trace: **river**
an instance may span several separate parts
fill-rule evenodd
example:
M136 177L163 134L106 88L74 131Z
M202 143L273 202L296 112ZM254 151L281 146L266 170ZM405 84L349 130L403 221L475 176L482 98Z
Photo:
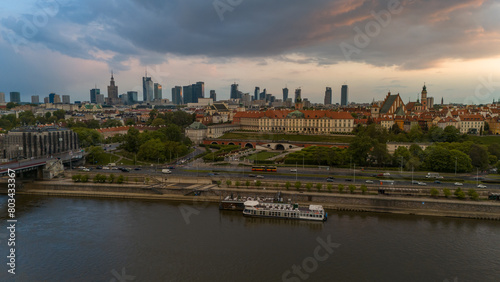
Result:
M267 219L244 218L239 212L219 211L216 204L181 203L155 201L52 197L17 195L16 226L16 275L7 272L7 228L6 195L0 195L0 215L3 227L0 232L1 269L0 281L451 281L500 281L500 221L491 221L370 213L339 212L329 211L328 221L324 223Z

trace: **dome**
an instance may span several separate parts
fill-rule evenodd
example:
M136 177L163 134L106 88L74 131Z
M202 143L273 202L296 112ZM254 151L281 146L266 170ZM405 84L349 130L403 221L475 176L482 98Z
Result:
M287 115L287 118L303 118L305 117L304 113L301 112L297 110L292 112Z

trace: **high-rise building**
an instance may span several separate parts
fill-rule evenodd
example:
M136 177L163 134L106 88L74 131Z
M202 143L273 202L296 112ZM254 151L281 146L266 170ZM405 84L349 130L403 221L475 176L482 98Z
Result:
M21 102L20 93L21 92L10 92L10 102L19 103Z
M101 94L100 93L100 89L95 88L90 90L90 102L94 104L97 104L97 95Z
M58 95L54 93L50 93L49 96L49 103L61 103L61 99L60 95Z
M124 93L125 94L120 94L119 97L121 104L126 105L128 105L128 94Z
M183 86L182 92L183 96L183 104L192 103L196 103L193 101L195 101L193 97L193 89L192 85L187 85L189 86Z
M102 104L100 105L104 104L105 99L104 98L104 94L97 94L96 97L96 104Z
M341 90L341 106L347 106L349 102L348 99L348 85L342 85Z
M217 101L216 96L216 91L214 90L210 90L210 98L211 98L213 102Z
M282 89L283 93L282 91L283 95L283 101L286 101L288 99L288 95L289 91L287 87L286 87Z
M254 94L254 100L259 100L260 88L261 87L255 87Z
M204 82L197 82L197 83L192 85L193 93L193 103L198 103L198 99L200 98L204 98Z
M4 92L0 92L0 103L5 103L5 93Z
M160 101L162 98L162 85L158 83L154 83L154 100L156 101Z
M49 102L49 97L44 97L44 104L48 104Z
M231 86L230 99L237 99L241 97L238 97L239 92L238 88L238 84L234 83Z
M295 91L295 95L294 100L295 103L300 102L301 102L302 98L301 100L301 88L297 88Z
M154 84L151 78L152 77L147 77L147 72L145 77L143 77L143 101L145 102L149 102L153 100L154 96Z
M183 92L183 87L179 86L176 86L172 88L172 103L176 105L180 105L183 104L183 95L182 90Z
M111 73L111 77L110 84L107 88L108 90L108 98L114 99L118 99L118 86L115 85L115 83L113 73Z
M128 91L127 94L127 104L130 105L136 104L138 100L138 92L136 91Z
M264 89L263 92L262 91L259 95L259 100L264 100L266 99L267 91L268 90Z
M331 87L326 87L325 95L324 100L324 105L331 105L332 103L332 91Z
M70 96L68 95L62 95L62 103L65 104L70 104Z
M31 103L34 104L39 104L39 97L38 95L34 95L32 96L31 97Z

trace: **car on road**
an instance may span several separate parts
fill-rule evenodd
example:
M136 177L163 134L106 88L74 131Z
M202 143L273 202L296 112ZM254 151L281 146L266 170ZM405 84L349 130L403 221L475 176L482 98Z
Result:
M214 176L214 174L212 173L208 173L207 176Z
M297 172L297 169L293 168L289 170L291 171L289 172Z
M386 172L387 173L383 173L383 176L390 176L390 173Z
M418 185L425 186L427 186L427 183L423 182L418 182Z
M247 176L252 177L256 177L256 175L254 174L250 174Z
M168 166L167 169L175 169L175 166Z
M170 174L173 172L171 170L167 169L162 169L162 173L166 174Z
M96 169L102 169L104 167L100 166L96 166Z
M411 184L418 184L419 182L420 181L413 180Z
M334 178L333 177L329 177L325 180L328 182L334 182Z
M344 180L350 182L354 181L350 178L346 179Z
M435 180L434 183L437 184L441 184L441 181L437 180Z
M264 176L262 175L258 175L255 177L260 178L264 178Z
M487 188L487 186L482 184L480 184L476 187L479 188Z
M92 171L91 170L90 168L83 168L83 171L88 172Z
M366 180L365 183L372 184L375 182L371 180Z
M457 182L455 182L454 185L457 186L463 186L463 183Z
M137 167L133 169L137 171L140 170L142 169L140 167Z
M128 172L131 170L127 168L121 168L120 170L123 172Z
M107 166L102 167L103 170L109 170L111 169Z

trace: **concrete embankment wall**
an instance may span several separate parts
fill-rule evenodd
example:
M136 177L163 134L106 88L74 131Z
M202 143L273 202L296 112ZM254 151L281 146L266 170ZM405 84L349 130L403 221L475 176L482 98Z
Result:
M303 204L320 204L329 209L344 211L373 212L380 212L422 215L457 217L500 220L500 201L481 201L423 198L407 198L378 195L360 195L332 193L298 192L281 191L282 195L286 202L288 199ZM201 196L183 196L193 190L188 187L182 187L168 186L163 188L153 187L151 185L107 184L81 183L33 182L24 184L23 188L18 190L17 193L63 196L103 197L110 198L129 198L159 200L202 201L218 202L220 195L227 195L231 194L245 197L272 197L276 196L276 191L257 189L214 188L202 192Z

